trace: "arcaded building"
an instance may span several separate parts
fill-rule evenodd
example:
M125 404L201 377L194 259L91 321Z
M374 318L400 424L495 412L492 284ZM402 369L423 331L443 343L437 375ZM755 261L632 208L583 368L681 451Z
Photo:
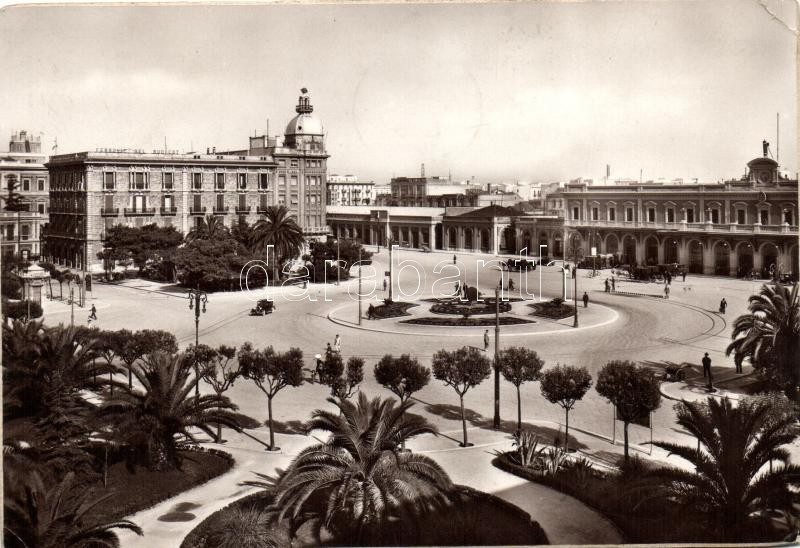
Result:
M106 230L115 225L141 226L154 223L163 226L174 226L185 234L205 215L218 215L228 227L241 219L251 223L256 222L268 206L284 204L295 217L307 239L325 238L328 231L325 216L325 191L327 160L322 122L312 115L313 107L304 89L296 108L297 115L289 122L282 138L265 136L251 137L249 148L237 151L194 153L108 149L53 156L47 164L50 178L50 222L47 229L45 254L54 262L77 269L102 270L102 263L96 256L102 249Z

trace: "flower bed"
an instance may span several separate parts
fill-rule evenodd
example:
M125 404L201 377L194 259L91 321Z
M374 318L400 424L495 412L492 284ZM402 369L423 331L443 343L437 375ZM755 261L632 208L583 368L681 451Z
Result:
M459 485L453 496L453 504L441 511L433 512L414 518L415 527L408 527L398 522L397 527L386 528L386 545L402 546L459 545L483 546L496 545L542 545L549 544L546 534L536 521L532 520L529 514L516 506L495 496ZM205 519L183 541L180 548L211 548L217 546L225 529L231 527L231 521L239 511L250 509L264 511L272 500L262 490L236 501ZM308 527L302 526L292 541L292 546L309 546L318 545ZM276 538L289 538L285 527L270 525L270 533L274 533ZM323 545L348 545L347 539L328 539Z
M471 303L454 300L435 304L431 307L430 312L437 314L462 315L493 314L496 312L496 304L494 299L488 300L481 302L475 302ZM510 312L511 308L511 303L500 300L500 313Z
M373 307L373 319L384 319L403 316L409 316L406 310L418 305L414 303L398 302L391 302Z
M100 487L95 490L95 497L114 492L114 496L109 498L102 504L94 508L90 514L93 518L118 519L148 508L217 477L230 470L234 464L234 460L229 454L219 450L199 448L180 452L183 460L181 469L157 472L142 468L129 469L125 462L117 462L109 467L106 487Z
M547 302L530 304L529 306L535 310L531 314L531 315L544 317L557 320L563 319L574 315L574 305L565 304L562 300L557 298Z
M402 323L410 324L436 326L469 327L491 327L495 325L495 317L472 318L438 317L423 317L402 321ZM515 325L535 323L535 321L523 319L523 318L505 316L499 318L500 325Z

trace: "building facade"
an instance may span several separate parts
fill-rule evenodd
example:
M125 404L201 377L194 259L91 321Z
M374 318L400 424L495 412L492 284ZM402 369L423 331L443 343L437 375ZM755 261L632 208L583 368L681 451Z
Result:
M356 238L371 244L385 244L380 235L392 234L396 243L413 247L427 246L433 249L497 254L510 253L573 259L591 255L593 247L596 253L614 255L619 263L634 265L681 264L690 272L714 275L771 277L776 273L798 277L798 182L779 175L778 163L768 157L765 142L764 155L749 162L746 176L740 180L709 184L686 184L588 185L585 181L570 183L543 194L544 209L528 209L519 204L509 207L498 204L482 207L398 207L330 209L328 219L333 233L339 237Z
M0 152L0 181L2 181L2 192L0 196L0 235L3 255L26 253L30 256L38 256L41 252L41 234L43 225L47 223L49 207L49 192L48 173L45 165L47 158L41 149L41 137L29 134L26 130L12 134L7 152ZM20 195L23 205L28 209L18 212L5 211L9 180L13 180L17 182L16 192Z
M374 181L365 182L358 180L358 177L353 175L345 175L343 176L334 174L327 177L327 205L346 206L375 205L376 199L375 186Z
M50 223L47 228L46 255L55 262L70 267L95 271L102 270L102 261L96 257L102 249L106 231L113 225L141 226L154 223L161 226L173 226L185 234L206 215L219 216L228 227L241 220L253 223L272 205L285 205L296 219L307 239L325 238L328 232L325 216L326 155L322 123L311 115L313 109L305 93L300 98L296 116L288 125L283 139L269 139L265 136L250 138L250 149L238 151L181 154L167 151L148 153L142 151L99 149L95 151L53 156L47 165L51 183Z

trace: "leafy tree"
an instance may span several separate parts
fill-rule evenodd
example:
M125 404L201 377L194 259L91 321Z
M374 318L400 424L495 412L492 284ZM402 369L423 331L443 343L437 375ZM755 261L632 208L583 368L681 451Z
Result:
M242 272L247 262L253 258L248 251L232 238L211 240L203 239L195 239L177 250L174 258L179 281L182 285L190 287L198 287L210 291L221 289L230 290L240 290ZM262 286L266 283L265 275L260 269L254 268L248 274L248 284L250 288Z
M407 354L403 354L396 358L386 353L376 365L374 369L375 380L381 385L396 395L402 403L410 399L413 394L426 386L430 380L430 369L420 364L418 360Z
M195 364L199 364L202 378L205 382L209 384L220 399L226 391L230 388L241 374L237 364L234 360L236 356L236 348L222 345L214 349L203 344L190 347L187 353L187 359ZM222 443L221 424L217 424L217 443Z
M693 467L693 471L671 467L662 467L647 473L648 477L661 485L666 485L670 504L677 504L701 515L720 540L735 542L750 540L747 535L749 529L757 521L763 520L763 512L772 509L782 510L788 516L800 499L797 489L800 484L800 466L791 464L789 451L785 447L794 441L795 414L777 408L769 399L744 399L734 406L730 400L709 398L706 402L681 402L676 405L678 424L697 438L702 448L685 446L669 442L652 442L657 446L688 461Z
M517 405L518 417L517 432L521 432L521 399L520 388L523 383L539 380L541 370L544 364L543 360L539 358L536 352L523 347L510 347L500 352L500 371L504 378L515 386L517 393L518 407Z
M654 374L651 370L639 367L632 362L615 360L608 363L599 371L596 389L599 394L609 400L616 407L617 417L624 422L624 445L625 463L629 461L628 425L638 419L645 417L660 406L661 396L659 389L659 383Z
M253 227L243 217L239 217L237 221L232 226L230 230L231 237L245 248L250 249L252 245L252 241L254 233Z
M402 403L409 400L414 393L420 390L430 382L430 369L420 364L417 359L412 357L408 354L403 354L396 358L389 354L385 354L374 368L374 375L377 382L395 394Z
M25 300L17 302L11 302L3 298L2 303L2 313L4 318L10 318L14 320L28 321L34 319L40 318L44 313L40 304L34 301Z
M363 370L364 362L363 358L352 356L348 360L343 374L333 380L334 381L330 384L332 396L342 399L348 399L356 393L359 385L363 380Z
M16 275L4 269L2 273L2 295L4 298L17 300L22 298L22 285Z
M228 239L230 234L222 219L214 215L207 215L203 218L200 218L197 225L189 231L185 238L187 242L192 242L198 240L207 240Z
M366 261L372 257L372 253L364 249L357 240L339 239L337 244L335 240L330 238L322 242L310 242L310 253L303 257L313 265L313 269L309 268L312 279L317 282L325 281L325 273L328 273L327 279L330 281L336 279L336 267L332 266L338 258L341 263L341 269L340 278L347 279L350 268L359 260L359 252L362 260Z
M133 367L134 363L144 357L147 350L143 345L143 339L137 336L137 334L126 329L118 330L118 336L115 340L117 346L115 350L116 355L123 361L128 372L128 388L132 388Z
M434 377L452 388L459 395L463 435L462 447L468 447L467 431L464 404L464 396L469 389L479 384L491 375L491 363L484 353L473 347L463 347L452 352L444 350L437 351L433 356L432 367Z
M131 446L142 448L146 456L146 462L151 469L158 470L173 468L179 464L178 448L185 443L198 443L192 432L196 428L214 438L212 426L219 423L238 429L238 423L234 412L237 408L228 398L215 395L189 396L194 387L191 376L191 367L186 363L185 356L156 353L148 356L143 363L133 363L131 370L142 389L121 385L115 396L105 401L101 408L104 414Z
M263 215L254 225L251 241L254 250L259 253L266 254L269 246L274 246L275 260L272 264L273 268L273 279L278 280L286 262L298 256L305 241L302 230L287 207L282 205L268 207Z
M800 356L800 299L798 295L798 283L791 288L782 284L770 285L764 284L758 295L753 295L749 298L748 313L737 318L733 324L732 341L726 349L726 355L734 354L734 358L739 365L748 358L756 370L776 389L783 390L790 399L797 401L800 381L800 371L797 365L797 356Z
M5 503L4 544L9 548L59 548L67 546L79 548L120 546L113 529L128 529L142 536L142 530L130 520L106 521L92 520L91 511L115 495L111 493L100 497L92 495L91 491L78 485L74 473L70 472L55 485L47 484L37 475L27 477L25 488L10 494Z
M308 426L309 431L318 430L331 434L328 442L304 449L278 478L261 477L268 482L250 482L250 484L268 488L274 496L275 519L280 522L288 517L293 533L305 523L311 523L319 533L323 528L332 535L336 543L351 545L379 545L390 527L413 528L417 517L447 504L452 484L445 471L433 460L423 455L399 451L400 442L425 433L436 433L436 429L420 416L403 416L412 403L407 401L397 405L394 400L368 399L360 392L357 402L328 398L330 402L338 407L339 414L320 410L314 411Z
M140 349L143 355L159 352L170 354L174 354L178 352L178 346L174 334L163 330L157 330L145 329L136 332L135 336L139 341Z
M105 362L108 375L108 380L107 384L109 387L111 396L113 396L114 385L113 378L113 374L121 371L114 364L114 359L118 356L117 352L123 348L124 344L119 331L105 330L99 333L97 345L98 354Z
M303 382L302 372L303 362L302 351L293 347L289 351L282 353L275 352L271 346L263 350L256 350L249 342L242 345L238 355L240 370L243 377L253 381L260 390L267 396L268 404L268 422L270 438L269 446L270 450L277 450L274 440L272 401L278 392L289 386L294 387L300 386Z
M104 248L97 257L106 260L106 269L110 268L115 260L130 258L136 267L142 270L149 261L161 261L172 254L183 241L183 236L174 226L161 227L156 224L149 224L141 227L131 227L124 225L116 225L107 230L104 242Z
M592 384L592 378L585 367L577 367L557 364L556 367L546 370L542 373L540 386L542 394L549 402L560 405L565 411L565 448L569 448L569 413L578 401L582 399Z

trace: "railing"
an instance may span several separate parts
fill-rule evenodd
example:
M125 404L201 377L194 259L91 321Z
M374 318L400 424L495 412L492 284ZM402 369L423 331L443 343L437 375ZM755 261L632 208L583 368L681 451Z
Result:
M125 208L124 213L125 216L150 216L155 215L155 208Z
M118 216L119 212L119 208L101 208L101 216L106 217L114 217Z
M177 207L172 206L174 207L161 207L160 210L160 214L163 216L175 216L177 213Z
M194 207L190 207L190 215L203 215L206 213L207 209L206 207L202 207L198 208Z
M257 213L260 214L266 214L268 207L257 206Z
M214 207L213 210L213 214L216 215L225 215L229 212L229 208L227 207L220 208Z
M251 209L249 206L243 207L238 207L238 205L235 209L236 214L239 215L245 215L249 214Z
M632 228L680 231L726 233L759 233L782 234L794 234L798 232L798 226L780 225L769 225L726 223L696 222L673 222L619 221L597 220L587 221L583 220L565 219L564 223L566 227L587 228L614 228L622 230Z

